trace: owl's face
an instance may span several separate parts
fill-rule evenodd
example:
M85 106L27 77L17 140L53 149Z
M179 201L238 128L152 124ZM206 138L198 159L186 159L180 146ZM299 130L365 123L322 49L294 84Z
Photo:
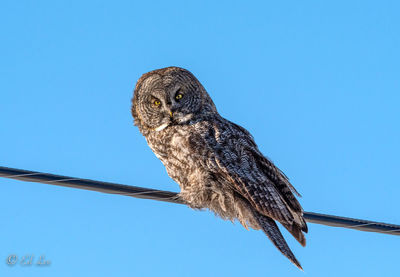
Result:
M169 67L149 72L143 75L137 82L132 103L132 114L135 120L135 124L141 129L156 131L160 131L171 125L187 123L203 112L212 109L216 112L215 107L207 93L197 79L188 71L184 69L175 67Z

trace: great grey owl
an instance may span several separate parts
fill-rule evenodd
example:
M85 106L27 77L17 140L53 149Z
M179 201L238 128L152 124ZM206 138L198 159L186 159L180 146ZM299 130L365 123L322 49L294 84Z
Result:
M280 222L304 247L306 242L303 232L307 232L307 226L303 216L303 209L294 195L300 196L284 174L267 158L259 150L251 134L240 126L222 117L218 112L210 96L194 75L187 70L177 67L168 67L146 73L138 80L134 92L131 111L136 125L152 150L165 166L169 176L179 184L181 190L179 196L191 207L195 209L208 208L221 218L233 221L237 219L245 228L262 229L276 247L301 270L301 266L288 246L275 221Z

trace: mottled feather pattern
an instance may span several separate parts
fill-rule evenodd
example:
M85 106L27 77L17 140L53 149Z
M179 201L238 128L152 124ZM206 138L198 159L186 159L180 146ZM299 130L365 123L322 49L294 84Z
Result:
M187 70L175 67L170 67L147 73L140 78L136 86L132 103L132 114L140 131L145 137L149 146L165 166L169 176L178 183L181 189L179 196L193 209L209 209L221 218L233 221L237 219L245 228L262 229L272 241L277 248L297 266L301 267L283 238L274 220L279 222L304 246L306 241L303 232L307 232L307 226L303 217L303 210L295 196L297 192L286 177L269 159L262 155L250 133L242 127L233 123L219 115L211 98L197 79ZM161 105L155 105L154 99L158 99Z

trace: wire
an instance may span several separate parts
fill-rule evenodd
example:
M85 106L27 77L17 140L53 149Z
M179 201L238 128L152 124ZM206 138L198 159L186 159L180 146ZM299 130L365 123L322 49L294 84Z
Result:
M18 169L5 167L0 167L0 177L8 178L23 181L34 182L54 185L82 189L127 196L144 199L149 199L154 200L181 204L185 204L183 200L179 198L178 194L174 192L158 190L133 186L130 186L114 183L91 180L38 172ZM400 225L390 224L351 218L335 216L310 212L304 212L304 217L307 222L336 227L342 227L364 231L395 235L400 235Z

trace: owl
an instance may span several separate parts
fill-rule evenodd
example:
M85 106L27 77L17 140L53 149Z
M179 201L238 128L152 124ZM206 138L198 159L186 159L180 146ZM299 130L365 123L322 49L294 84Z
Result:
M303 216L303 210L295 196L299 194L289 181L285 174L260 152L251 134L244 128L222 117L218 112L210 96L195 76L187 70L179 67L168 67L149 72L141 76L135 87L131 110L134 122L152 150L164 165L169 176L180 185L179 197L193 209L208 209L223 219L233 221L237 220L246 228L261 229L269 238L282 254L298 267L303 269L288 246L275 221L280 222L294 237L304 247L306 242L303 232L307 233L307 226Z

